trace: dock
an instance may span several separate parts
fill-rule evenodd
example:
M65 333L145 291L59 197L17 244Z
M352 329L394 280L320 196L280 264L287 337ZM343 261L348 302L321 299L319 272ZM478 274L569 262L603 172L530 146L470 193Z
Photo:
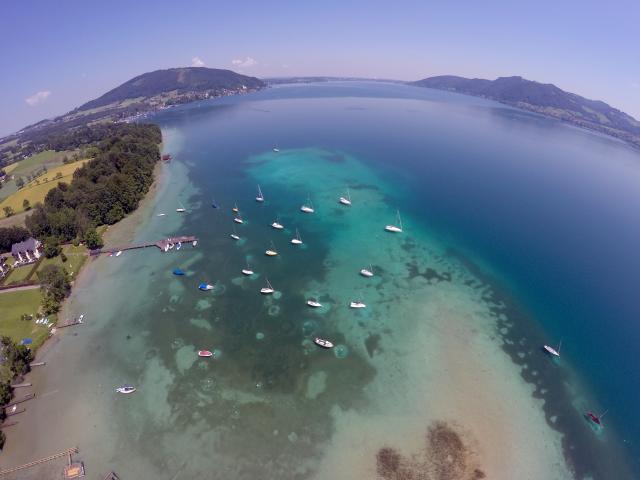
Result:
M75 448L68 449L62 452L57 453L48 457L33 461L23 465L3 470L0 471L0 477L25 469L59 458L67 456L71 457L72 454L77 454L79 450L76 446Z
M32 399L35 398L35 394L31 393L32 394L28 394L21 398L13 401L9 403L4 406L5 410L13 406Z
M117 247L113 247L90 250L90 256L96 256L102 254L114 254L119 251L123 251L153 247L159 248L163 253L179 243L185 244L197 242L197 237L193 236L177 236L175 237L170 237L153 242L136 244L131 244Z

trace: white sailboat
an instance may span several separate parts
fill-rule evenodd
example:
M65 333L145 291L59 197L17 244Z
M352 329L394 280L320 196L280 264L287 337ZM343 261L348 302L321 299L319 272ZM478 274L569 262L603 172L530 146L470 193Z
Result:
M260 185L258 185L258 194L256 197L256 201L259 202L264 202L264 197L260 187Z
M280 152L280 149L276 146L273 147L273 152L277 153Z
M314 211L313 205L309 197L308 196L307 203L301 206L300 210L305 213L314 213L315 209Z
M240 236L238 235L236 231L235 226L233 226L233 233L231 234L230 235L231 238L235 240L240 240Z
M279 217L278 215L276 219L271 225L271 227L275 229L281 230L285 228L284 227L279 221Z
M239 224L243 224L244 222L240 215L238 213L238 216L234 217L233 221Z
M351 201L349 188L347 186L347 196L345 197L340 197L339 202L344 205L347 206L351 206Z
M299 231L296 227L296 237L291 240L291 243L295 245L299 245L303 243L300 236Z
M187 212L186 211L186 210L181 202L179 202L180 207L178 208L176 208L176 212L181 213Z
M357 301L351 301L350 304L350 308L358 309L365 308L366 308L366 304L359 300L355 300Z
M254 271L250 268L248 260L247 263L246 268L242 269L242 273L245 275L249 276L254 274Z
M371 264L369 269L364 268L360 270L360 275L364 276L365 277L373 277L374 275L372 266Z
M331 341L317 337L314 339L314 343L319 346L323 348L329 349L334 347L334 345Z
M551 355L556 357L560 357L560 352L562 341L559 342L557 349L545 344L543 347L545 351Z
M277 256L278 254L278 253L272 240L271 244L271 248L270 248L265 251L265 255L270 256Z
M307 305L311 307L316 308L322 307L322 304L315 299L312 298L306 301Z
M274 293L275 290L274 289L270 283L268 279L266 279L267 286L262 288L261 287L260 293L263 294L270 294Z
M401 233L403 230L402 223L399 211L398 209L397 214L397 221L398 225L389 225L385 226L385 230L389 232L396 233Z
M239 211L239 207L238 209L237 203L233 205L235 206L231 208L233 213L238 213Z

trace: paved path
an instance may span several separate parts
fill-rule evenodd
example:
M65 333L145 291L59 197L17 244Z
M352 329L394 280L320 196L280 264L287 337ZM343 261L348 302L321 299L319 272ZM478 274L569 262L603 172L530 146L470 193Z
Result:
M36 284L32 285L20 286L15 287L11 287L0 290L0 294L25 290L30 290L40 288L40 284Z

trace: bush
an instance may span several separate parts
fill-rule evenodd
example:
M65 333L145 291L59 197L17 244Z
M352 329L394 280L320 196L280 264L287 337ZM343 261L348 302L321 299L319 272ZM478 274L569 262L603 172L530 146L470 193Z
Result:
M6 437L3 431L1 429L0 431L0 450L2 450L4 446L6 439Z
M13 215L14 213L14 211L12 207L10 206L6 206L2 208L4 212L6 217L9 217Z
M91 228L87 230L84 238L87 248L91 249L91 250L103 247L103 242L102 238L95 228Z
M31 209L31 206L29 200L25 198L23 202L23 209L27 211Z
M10 382L2 382L4 383L0 383L0 405L6 405L11 400L12 390L10 384Z
M44 254L46 258L52 258L59 255L62 251L58 237L47 237L44 242Z
M60 254L60 258L63 263L67 261L68 259L65 253L64 252L63 250Z

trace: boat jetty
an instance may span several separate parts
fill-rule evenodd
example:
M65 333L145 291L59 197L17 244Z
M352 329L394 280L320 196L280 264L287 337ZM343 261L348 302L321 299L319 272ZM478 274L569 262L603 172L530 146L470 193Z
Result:
M122 251L152 247L158 247L162 252L166 252L175 246L190 243L194 246L197 244L198 239L194 236L179 236L175 237L170 237L154 242L127 245L123 246L90 250L90 256L96 256L102 254L114 254L120 251Z

